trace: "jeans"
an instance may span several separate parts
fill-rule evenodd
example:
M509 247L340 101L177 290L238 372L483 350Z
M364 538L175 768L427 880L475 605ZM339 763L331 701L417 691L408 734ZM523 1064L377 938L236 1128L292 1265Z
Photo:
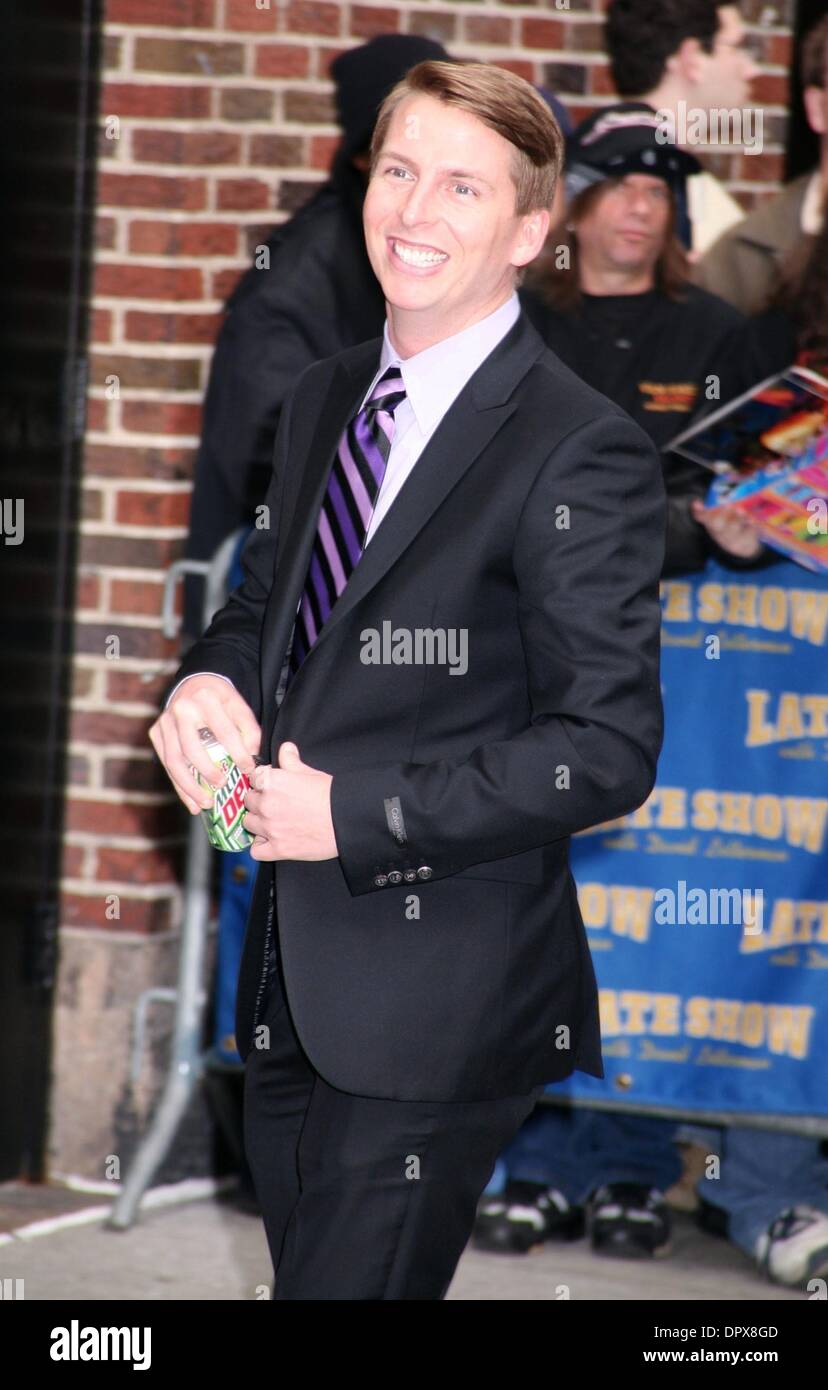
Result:
M749 1256L753 1256L756 1240L782 1211L791 1206L803 1204L813 1206L828 1216L828 1158L822 1156L819 1139L758 1129L730 1127L719 1131L720 1141L718 1152L721 1158L719 1179L702 1177L697 1184L698 1195L729 1213L729 1238Z
M571 1204L583 1205L597 1187L610 1182L637 1182L665 1191L679 1179L683 1166L674 1142L676 1126L672 1120L579 1108L539 1105L503 1153L487 1192L501 1190L503 1178L541 1183L559 1189Z
M581 1206L598 1186L608 1182L629 1181L646 1184L665 1191L680 1177L682 1163L674 1143L678 1126L671 1120L586 1109L539 1105L500 1157L486 1194L500 1193L507 1179L535 1182L558 1188L571 1203ZM785 1208L796 1205L809 1205L828 1215L828 1159L822 1153L819 1139L752 1128L733 1127L697 1130L681 1126L678 1133L708 1145L709 1154L719 1156L719 1177L702 1177L696 1187L699 1195L728 1214L730 1240L752 1258L757 1239Z

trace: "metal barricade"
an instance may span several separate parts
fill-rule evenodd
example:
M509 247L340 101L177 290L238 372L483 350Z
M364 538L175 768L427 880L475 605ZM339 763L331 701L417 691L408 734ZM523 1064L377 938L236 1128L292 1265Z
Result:
M143 992L136 1003L130 1077L134 1084L139 1078L145 1044L147 1011L155 1002L175 1005L173 1038L166 1081L159 1105L133 1159L106 1226L126 1230L133 1222L141 1200L170 1147L194 1090L203 1073L205 1055L200 1040L207 993L204 982L206 946L210 909L212 851L200 816L192 816L189 824L177 986L173 988L153 987ZM186 573L205 577L203 624L205 628L226 597L228 572L242 532L238 530L225 540L209 562L181 560L171 566L165 582L162 612L163 635L174 639L178 630L175 608L176 585Z

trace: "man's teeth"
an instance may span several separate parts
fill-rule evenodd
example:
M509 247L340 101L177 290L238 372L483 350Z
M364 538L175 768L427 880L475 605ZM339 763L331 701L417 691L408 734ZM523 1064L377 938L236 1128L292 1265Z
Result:
M447 254L431 251L415 250L394 240L392 244L395 252L404 262L419 266L437 264L447 259Z

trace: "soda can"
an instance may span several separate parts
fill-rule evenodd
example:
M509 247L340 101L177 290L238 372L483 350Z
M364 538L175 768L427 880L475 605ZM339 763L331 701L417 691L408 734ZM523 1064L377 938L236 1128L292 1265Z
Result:
M253 843L254 837L244 829L243 823L245 814L244 796L251 784L247 775L239 769L224 747L218 742L210 730L206 727L199 729L199 736L211 760L227 774L225 783L217 789L204 779L197 769L193 768L194 777L203 789L214 794L213 808L201 812L209 842L219 850L234 852L245 849Z

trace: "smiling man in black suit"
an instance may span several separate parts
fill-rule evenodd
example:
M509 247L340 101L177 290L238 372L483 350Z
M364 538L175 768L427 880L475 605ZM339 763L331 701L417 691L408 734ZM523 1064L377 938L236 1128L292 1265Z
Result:
M602 1076L595 978L567 859L570 834L635 809L651 791L661 739L658 578L664 549L665 505L658 455L623 412L578 380L544 345L521 311L515 289L523 268L542 250L561 162L562 136L545 103L524 80L491 65L424 62L390 93L378 116L364 216L367 250L388 303L384 336L307 368L288 399L280 422L264 528L255 532L244 553L244 580L188 655L150 737L180 796L195 815L203 803L190 766L218 781L197 734L206 724L245 769L262 755L246 805L259 869L237 994L237 1044L246 1061L245 1140L274 1261L276 1299L441 1299L446 1293L496 1158L548 1084L578 1069Z

